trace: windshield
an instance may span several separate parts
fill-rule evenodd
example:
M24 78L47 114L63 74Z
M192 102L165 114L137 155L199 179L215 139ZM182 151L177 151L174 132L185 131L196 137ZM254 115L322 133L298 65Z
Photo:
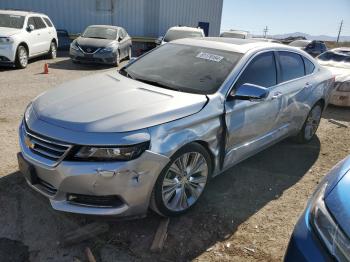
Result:
M349 55L343 54L336 52L328 51L318 56L318 59L322 61L342 62L345 62L350 64L350 53Z
M89 27L83 32L82 37L87 38L93 38L104 39L115 40L117 37L117 29L98 27Z
M242 56L242 54L233 52L201 47L176 44L167 44L158 48L137 60L131 65L120 71L121 74L128 76L136 80L165 88L172 89L185 92L203 94L210 94L215 93L232 70Z
M305 47L310 43L307 41L298 40L294 41L289 44L290 46L299 47Z
M177 39L188 38L199 37L203 37L203 35L201 32L195 31L188 31L182 30L184 31L176 30L168 30L168 31L165 36L164 39L165 42L169 42Z
M19 29L23 28L24 21L25 17L24 16L7 14L0 14L0 27L14 28Z

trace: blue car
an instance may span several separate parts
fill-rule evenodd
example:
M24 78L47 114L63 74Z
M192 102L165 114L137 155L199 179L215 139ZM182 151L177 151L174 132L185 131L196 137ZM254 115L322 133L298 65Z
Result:
M285 262L294 261L350 261L350 156L349 156L336 165L323 180L320 184L310 200L306 209L296 225L289 244L285 257Z

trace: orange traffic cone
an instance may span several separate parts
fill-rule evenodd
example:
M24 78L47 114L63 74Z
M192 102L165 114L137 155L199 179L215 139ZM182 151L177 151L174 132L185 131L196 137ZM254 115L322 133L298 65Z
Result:
M47 74L49 73L49 67L47 63L45 63L44 66L44 72L42 73Z

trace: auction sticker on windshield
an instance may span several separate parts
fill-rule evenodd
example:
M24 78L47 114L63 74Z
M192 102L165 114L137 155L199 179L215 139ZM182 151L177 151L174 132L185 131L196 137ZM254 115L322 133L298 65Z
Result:
M219 62L225 57L213 54L202 52L201 52L195 57L199 58L212 61Z

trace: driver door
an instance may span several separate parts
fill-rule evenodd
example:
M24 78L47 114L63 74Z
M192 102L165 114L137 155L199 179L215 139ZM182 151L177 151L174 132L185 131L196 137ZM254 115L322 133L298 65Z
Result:
M241 74L233 87L233 91L243 84L254 84L268 89L269 93L267 97L263 99L254 101L248 100L242 100L233 96L228 96L225 105L225 119L227 131L226 139L224 163L223 168L225 169L239 162L263 149L279 139L285 131L281 125L280 117L284 106L283 96L280 92L276 90L277 80L277 70L274 52L270 51L259 54L252 59Z

